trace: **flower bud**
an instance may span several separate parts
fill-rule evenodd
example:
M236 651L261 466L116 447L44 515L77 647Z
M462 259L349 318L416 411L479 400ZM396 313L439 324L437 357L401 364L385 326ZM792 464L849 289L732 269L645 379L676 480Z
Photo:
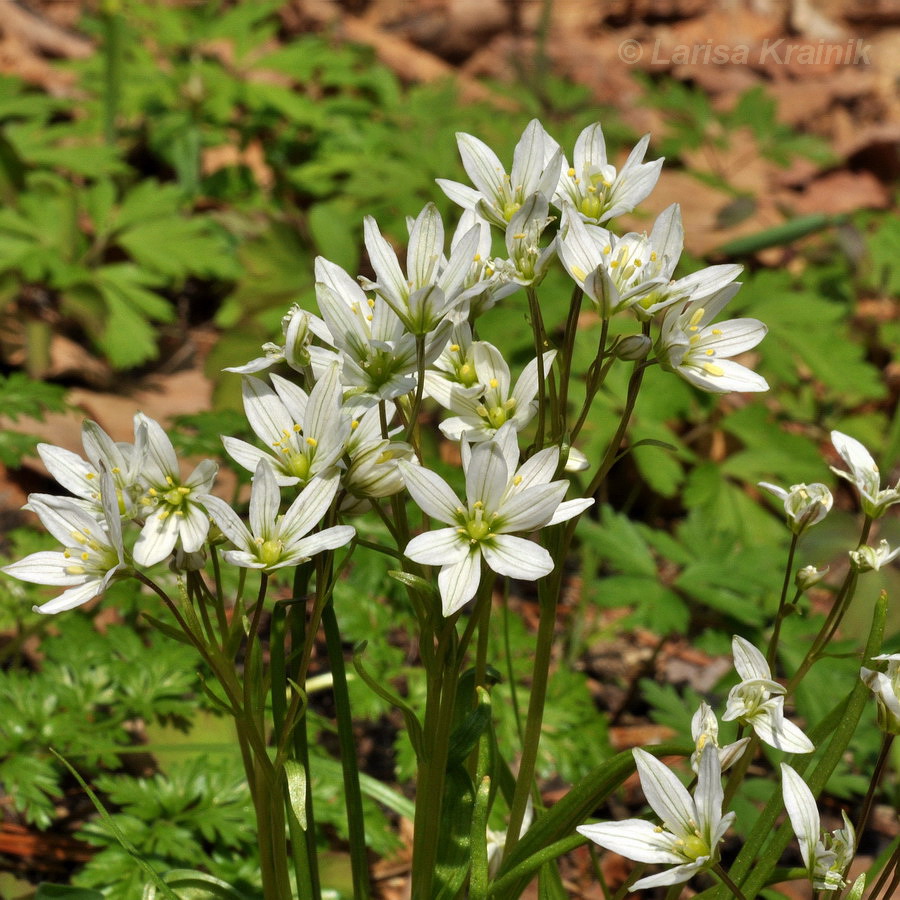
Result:
M894 560L900 553L900 546L892 550L886 540L881 540L877 548L864 545L849 553L853 564L861 574L870 571L878 571L881 567Z
M830 569L827 566L819 571L814 565L808 565L798 570L795 577L795 586L802 592L806 591L823 579Z
M652 346L652 342L648 335L639 334L633 334L625 337L618 342L615 347L615 355L620 359L628 361L638 361L646 358Z
M887 661L887 671L883 673L865 668L861 668L860 677L873 693L876 701L878 727L886 734L896 735L900 734L900 653L875 656L873 661Z
M761 482L760 486L782 500L787 518L787 523L795 535L800 535L808 528L820 522L832 508L833 499L830 491L824 484L818 483L793 485L787 491L773 484Z

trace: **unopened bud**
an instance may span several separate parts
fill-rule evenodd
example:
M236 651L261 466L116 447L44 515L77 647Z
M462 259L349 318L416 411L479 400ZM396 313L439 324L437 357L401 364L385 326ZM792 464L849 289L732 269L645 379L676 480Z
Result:
M616 356L620 359L630 361L644 360L650 351L652 344L651 340L648 336L641 334L634 334L625 337L616 344L615 351Z
M806 591L823 579L830 569L827 566L819 571L814 565L808 565L798 570L795 577L795 586L802 592Z

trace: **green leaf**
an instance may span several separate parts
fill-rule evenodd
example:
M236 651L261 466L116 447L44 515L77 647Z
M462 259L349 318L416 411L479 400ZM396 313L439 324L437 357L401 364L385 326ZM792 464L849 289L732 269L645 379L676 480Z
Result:
M287 781L288 795L292 810L301 827L305 831L307 827L306 801L307 795L307 781L306 768L298 761L289 759L284 762L285 777Z

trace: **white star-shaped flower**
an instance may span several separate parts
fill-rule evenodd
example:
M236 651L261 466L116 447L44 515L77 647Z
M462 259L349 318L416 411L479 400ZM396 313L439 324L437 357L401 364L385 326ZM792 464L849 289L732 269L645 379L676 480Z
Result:
M785 718L783 708L785 688L772 679L770 668L763 654L745 639L735 635L732 644L735 667L743 680L730 690L723 721L737 720L752 727L761 740L777 749L793 753L810 753L816 748L797 726Z
M833 445L850 470L848 473L831 466L833 472L856 487L864 513L872 518L877 518L883 515L890 506L900 502L900 479L893 488L882 489L879 469L868 450L856 439L837 431L832 431L831 438Z
M642 878L630 887L635 890L686 882L696 873L714 864L718 858L718 846L734 819L735 813L722 814L723 793L719 755L711 744L701 752L696 789L693 798L676 776L663 763L647 752L637 748L632 751L647 802L662 821L661 827L643 819L636 819L579 826L576 831L603 847L635 861L668 865L673 867L658 874Z
M552 571L555 564L547 550L533 542L517 536L573 517L593 503L591 499L562 502L569 483L563 480L553 480L559 460L559 447L552 447L538 452L517 468L519 453L515 429L509 423L498 431L496 439L477 444L472 448L463 443L463 466L466 477L466 503L461 502L452 489L440 476L426 468L402 461L398 464L413 501L428 515L449 527L423 533L413 538L404 551L408 558L421 564L440 566L438 581L444 616L450 616L474 597L480 583L482 559L497 574L528 581L536 580Z
M822 835L819 814L813 794L800 775L788 765L781 763L783 800L793 828L799 842L801 854L807 869L808 877L815 889L831 891L841 889L847 885L844 876L853 858L855 850L855 831L846 814L842 809L844 828Z

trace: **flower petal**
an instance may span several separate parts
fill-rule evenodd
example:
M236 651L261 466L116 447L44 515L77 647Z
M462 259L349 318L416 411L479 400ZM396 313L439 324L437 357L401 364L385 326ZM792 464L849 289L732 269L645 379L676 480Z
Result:
M645 796L651 807L663 821L666 827L682 840L693 836L696 810L691 796L674 773L663 763L645 751L635 747L633 753Z
M398 465L407 488L415 503L428 515L446 524L454 524L458 514L464 507L448 484L437 474L426 468L401 460Z
M436 565L441 566L460 562L462 558L470 553L468 541L461 537L457 529L453 527L423 533L413 538L407 545L403 554L414 561L424 565Z
M678 838L671 834L661 830L651 822L640 819L631 819L615 822L608 822L578 826L576 831L603 847L629 859L645 863L677 864L684 862L684 856L678 852Z
M481 575L481 554L476 551L467 553L460 561L449 565L444 565L439 572L438 583L442 601L442 610L445 617L451 615L460 609L463 605L474 597L478 589Z
M498 574L522 580L533 581L550 573L554 567L554 562L548 551L532 541L506 534L499 534L494 537L490 544L482 544L482 551L489 567Z

